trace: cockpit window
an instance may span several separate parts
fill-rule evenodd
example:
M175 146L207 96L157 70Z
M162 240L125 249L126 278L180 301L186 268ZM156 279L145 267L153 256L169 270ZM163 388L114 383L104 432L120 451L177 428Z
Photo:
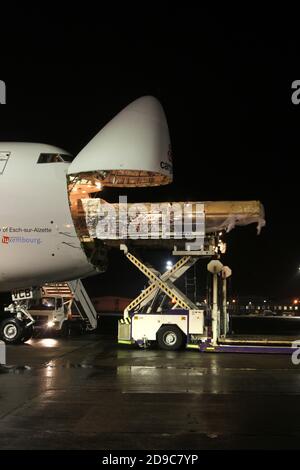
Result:
M54 153L41 153L37 162L38 163L68 163L73 161L74 157L70 155Z

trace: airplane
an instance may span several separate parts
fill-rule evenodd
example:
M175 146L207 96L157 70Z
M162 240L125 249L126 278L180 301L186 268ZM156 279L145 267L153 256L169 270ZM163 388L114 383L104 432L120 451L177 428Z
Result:
M0 197L2 202L0 212L0 291L4 292L35 287L48 283L83 278L105 272L107 265L107 247L103 240L89 237L85 230L85 220L82 216L83 207L82 200L93 198L105 187L153 187L171 183L173 179L172 155L169 132L165 113L157 99L151 96L144 96L131 103L109 122L78 154L75 158L68 152L55 146L38 143L10 142L0 142ZM19 338L21 329L24 333L23 338L27 337L26 328L33 323L21 302L15 301L11 307L4 323L11 321ZM255 222L262 223L263 218L261 205L258 211L247 220L237 217L235 221L236 225ZM0 326L0 336L3 335L3 321Z

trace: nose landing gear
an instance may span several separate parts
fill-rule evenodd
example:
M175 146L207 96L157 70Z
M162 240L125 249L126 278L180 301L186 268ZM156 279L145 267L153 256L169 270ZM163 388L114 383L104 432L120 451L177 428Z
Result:
M27 341L32 337L33 333L33 326L34 320L30 314L27 310L25 304L20 301L15 301L5 308L5 311L9 312L11 315L5 318L0 324L0 338L7 344L14 344L23 343Z

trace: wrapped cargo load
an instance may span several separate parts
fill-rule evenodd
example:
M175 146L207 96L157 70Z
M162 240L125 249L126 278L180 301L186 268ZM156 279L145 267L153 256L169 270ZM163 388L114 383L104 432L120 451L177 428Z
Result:
M151 245L160 240L162 247L165 241L176 240L176 244L180 244L180 240L184 241L196 239L204 239L206 235L225 230L228 232L236 226L248 225L253 223L257 224L258 234L265 223L263 205L258 201L219 201L197 202L140 203L130 204L125 201L111 204L101 198L78 199L75 214L73 209L73 215L79 235L86 238L103 240L108 244L114 240L131 240L138 244Z

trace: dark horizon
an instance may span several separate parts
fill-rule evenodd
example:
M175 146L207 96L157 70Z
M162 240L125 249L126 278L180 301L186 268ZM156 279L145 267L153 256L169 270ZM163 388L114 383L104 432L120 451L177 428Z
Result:
M260 200L265 206L267 224L258 238L255 226L234 229L226 238L229 250L223 260L233 269L232 295L254 293L270 298L300 298L300 243L298 217L298 176L300 107L291 103L292 82L300 78L299 67L296 62L299 43L296 26L291 19L278 18L279 24L290 26L283 42L283 29L277 29L278 23L259 16L255 21L242 15L239 23L207 8L183 8L155 9L126 16L103 12L102 18L72 6L72 15L62 12L58 15L48 8L15 7L13 23L17 36L10 29L9 15L2 27L5 45L1 53L2 65L0 78L7 84L7 105L0 108L0 140L42 142L57 145L75 154L116 114L129 103L140 96L152 94L162 102L168 120L174 156L174 182L168 187L122 191L132 200L146 201L183 200ZM133 296L147 280L133 269L121 253L110 253L111 260L107 273L86 280L85 285L91 294ZM170 254L154 255L149 252L149 258L161 268ZM116 198L116 190L105 189L102 197ZM201 278L205 289L205 266Z

